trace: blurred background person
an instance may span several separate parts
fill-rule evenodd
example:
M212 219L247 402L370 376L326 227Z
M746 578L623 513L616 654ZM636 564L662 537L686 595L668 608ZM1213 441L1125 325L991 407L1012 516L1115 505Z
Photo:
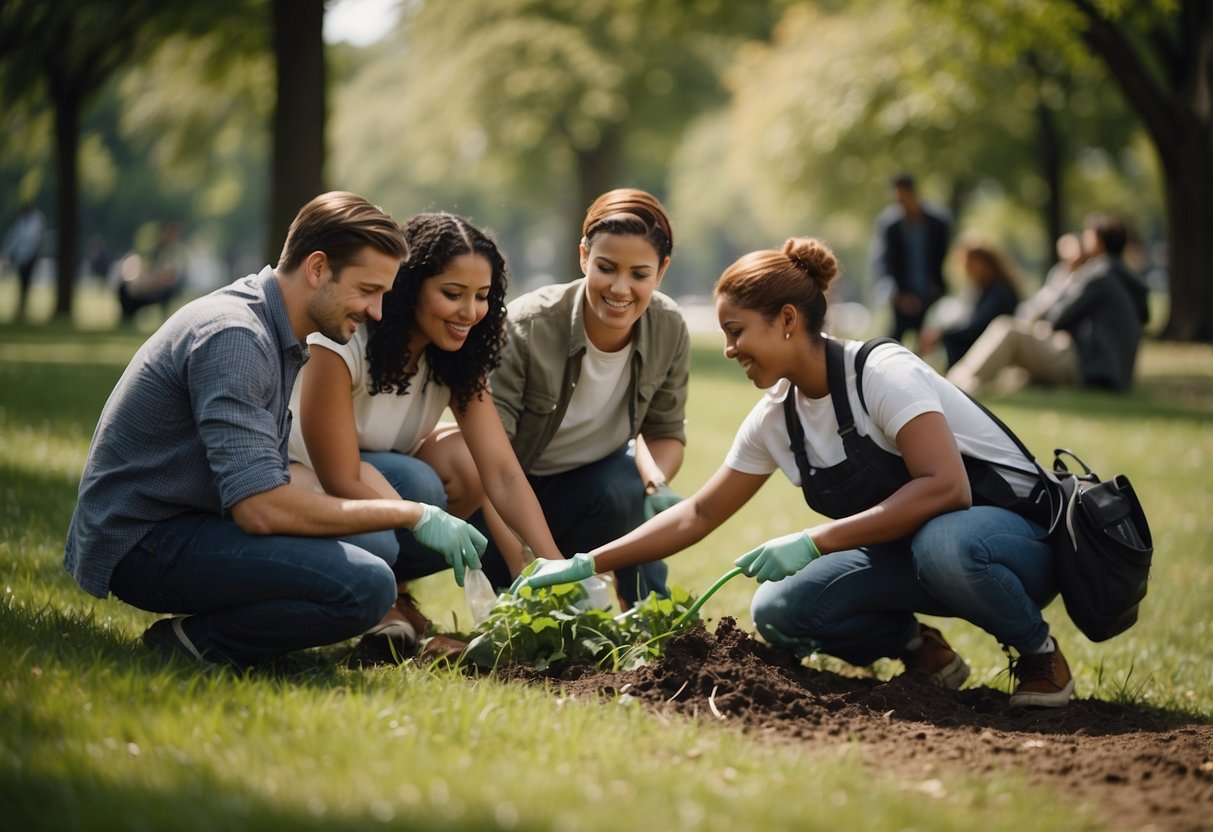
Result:
M123 260L121 280L118 289L122 323L129 324L139 310L147 306L161 305L164 318L168 317L170 303L184 285L184 254L181 242L181 223L176 220L171 220L163 226L159 240L146 260L136 254L129 255Z
M1124 391L1131 387L1137 350L1148 315L1147 290L1121 258L1128 237L1124 221L1110 213L1091 213L1084 222L1083 249L1090 257L1065 283L1056 302L1035 321L1008 316L997 318L946 376L957 386L975 396L997 381L1003 393L1029 382L1061 386L1082 386ZM1004 370L1010 370L1006 385L997 379Z
M969 300L971 311L967 319L946 327L924 329L920 338L919 353L925 356L941 344L946 352L946 366L950 368L961 358L993 320L1002 315L1014 315L1020 299L1018 278L1006 257L992 242L979 233L968 233L958 243L964 277L972 296Z
M1056 303L1071 278L1089 257L1083 248L1082 238L1077 234L1068 232L1058 238L1055 245L1058 260L1050 268L1040 289L1020 304L1016 310L1016 316L1022 320L1031 321L1040 319L1050 307Z
M29 199L22 203L19 215L7 231L3 248L4 256L17 272L19 284L19 295L14 320L21 320L26 314L29 292L35 267L41 250L45 229L45 218Z
M871 255L871 272L873 279L891 284L893 321L890 335L901 342L908 331L920 332L926 312L945 292L943 267L951 241L952 229L951 218L943 209L926 203L918 197L914 177L902 173L891 181L895 201L876 218Z

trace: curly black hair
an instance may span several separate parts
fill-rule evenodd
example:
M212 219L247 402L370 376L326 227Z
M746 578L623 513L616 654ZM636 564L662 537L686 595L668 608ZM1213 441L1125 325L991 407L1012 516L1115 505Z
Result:
M381 321L368 320L367 358L370 368L369 392L373 395L384 393L407 394L413 374L405 371L412 358L408 345L416 323L414 313L421 287L427 279L442 273L453 259L463 254L475 254L484 258L492 268L487 315L472 328L464 345L458 351L446 351L431 343L424 348L430 370L422 385L430 381L447 386L452 391L452 406L460 413L487 388L488 376L499 363L505 340L505 299L508 280L508 267L494 240L463 218L446 212L418 214L403 226L409 254L400 267L391 290L384 296Z

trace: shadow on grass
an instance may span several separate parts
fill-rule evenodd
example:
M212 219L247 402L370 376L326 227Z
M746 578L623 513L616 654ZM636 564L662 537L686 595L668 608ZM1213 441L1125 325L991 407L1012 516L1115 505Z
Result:
M11 595L0 596L0 657L6 657L9 665L19 656L27 663L44 666L56 664L85 674L102 665L122 673L160 676L169 668L184 675L221 674L230 677L233 682L264 680L295 686L303 685L325 689L350 686L353 679L351 672L360 669L357 647L349 642L297 651L243 670L211 665L203 665L183 656L168 657L149 650L140 640L141 632L132 634L116 625L98 620L97 600L81 592L82 606L78 609L60 609L50 604L39 607L23 603ZM366 662L366 667L396 667L396 661ZM158 616L147 612L148 627Z
M459 832L499 828L492 815L485 812L458 820L436 816L432 808L401 812L392 805L392 789L384 788L385 800L352 814L325 810L322 804L307 806L269 797L196 768L177 768L149 758L148 784L124 782L111 775L101 781L93 769L72 768L66 771L45 771L22 766L0 778L0 801L4 806L4 828L26 830L100 829L247 830L318 830L340 832L384 827ZM173 778L169 785L152 785Z
M49 425L57 434L75 428L91 434L105 402L123 370L123 365L24 362L18 363L0 360L0 406L5 411L4 420L14 424L37 426Z

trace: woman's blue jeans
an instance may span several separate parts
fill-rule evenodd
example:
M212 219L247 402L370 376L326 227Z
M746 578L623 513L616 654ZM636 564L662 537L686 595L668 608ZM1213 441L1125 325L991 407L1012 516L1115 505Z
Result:
M546 476L528 476L557 546L566 557L590 551L631 531L644 521L644 488L636 469L635 459L625 447L601 460L563 473ZM631 605L653 592L664 598L669 595L667 585L668 567L662 560L637 566L621 568L615 574L619 594ZM491 537L483 559L485 573L496 588L508 587L512 580L503 558ZM488 535L482 514L478 511L470 521Z
M409 455L393 451L381 452L362 451L361 458L379 470L403 499L430 504L445 510L447 506L447 497L441 478L433 468L425 462ZM393 532L376 532L370 541L361 536L355 540L378 554L392 552L393 571L402 583L451 568L440 553L419 543L409 529L400 529Z
M379 621L396 599L396 582L388 561L353 544L329 538L248 535L233 522L208 513L187 513L160 523L117 566L111 578L111 592L126 603L151 612L192 614L182 625L197 649L208 659L241 666L303 648L338 642L362 633Z
M1023 651L1037 648L1050 633L1040 611L1057 595L1051 547L1041 539L1042 527L1008 510L984 505L936 516L909 538L887 544L833 553L812 561L801 571L781 581L761 583L752 601L752 615L759 632L769 641L805 654L818 650L862 667L882 657L899 657L916 631L915 613L962 618L989 632L1001 643Z

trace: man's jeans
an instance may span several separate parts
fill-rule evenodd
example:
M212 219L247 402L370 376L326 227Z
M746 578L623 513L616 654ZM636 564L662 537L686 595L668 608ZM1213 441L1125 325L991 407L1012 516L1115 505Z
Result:
M211 514L190 513L162 522L120 561L111 579L111 592L126 603L151 612L192 614L183 624L185 633L205 658L241 666L303 648L338 642L362 633L379 621L396 599L396 582L388 561L357 546L336 539L247 534L233 522Z
M827 554L784 580L760 584L752 603L752 616L760 633L771 643L783 645L803 654L819 650L861 667L883 657L899 657L917 629L914 613L963 618L992 634L1001 643L1024 651L1040 647L1050 632L1040 612L1056 595L1051 547L1040 539L1042 527L1008 510L986 505L936 516L909 538L887 544Z
M566 557L590 551L631 531L644 521L644 488L637 471L634 457L623 448L601 460L563 473L547 476L528 476L557 546ZM634 567L626 567L614 571L619 593L630 605L646 598L651 591L666 598L668 567L662 560ZM508 587L512 581L507 567L492 537L482 559L486 574L496 588ZM477 512L470 521L488 535L482 513Z

